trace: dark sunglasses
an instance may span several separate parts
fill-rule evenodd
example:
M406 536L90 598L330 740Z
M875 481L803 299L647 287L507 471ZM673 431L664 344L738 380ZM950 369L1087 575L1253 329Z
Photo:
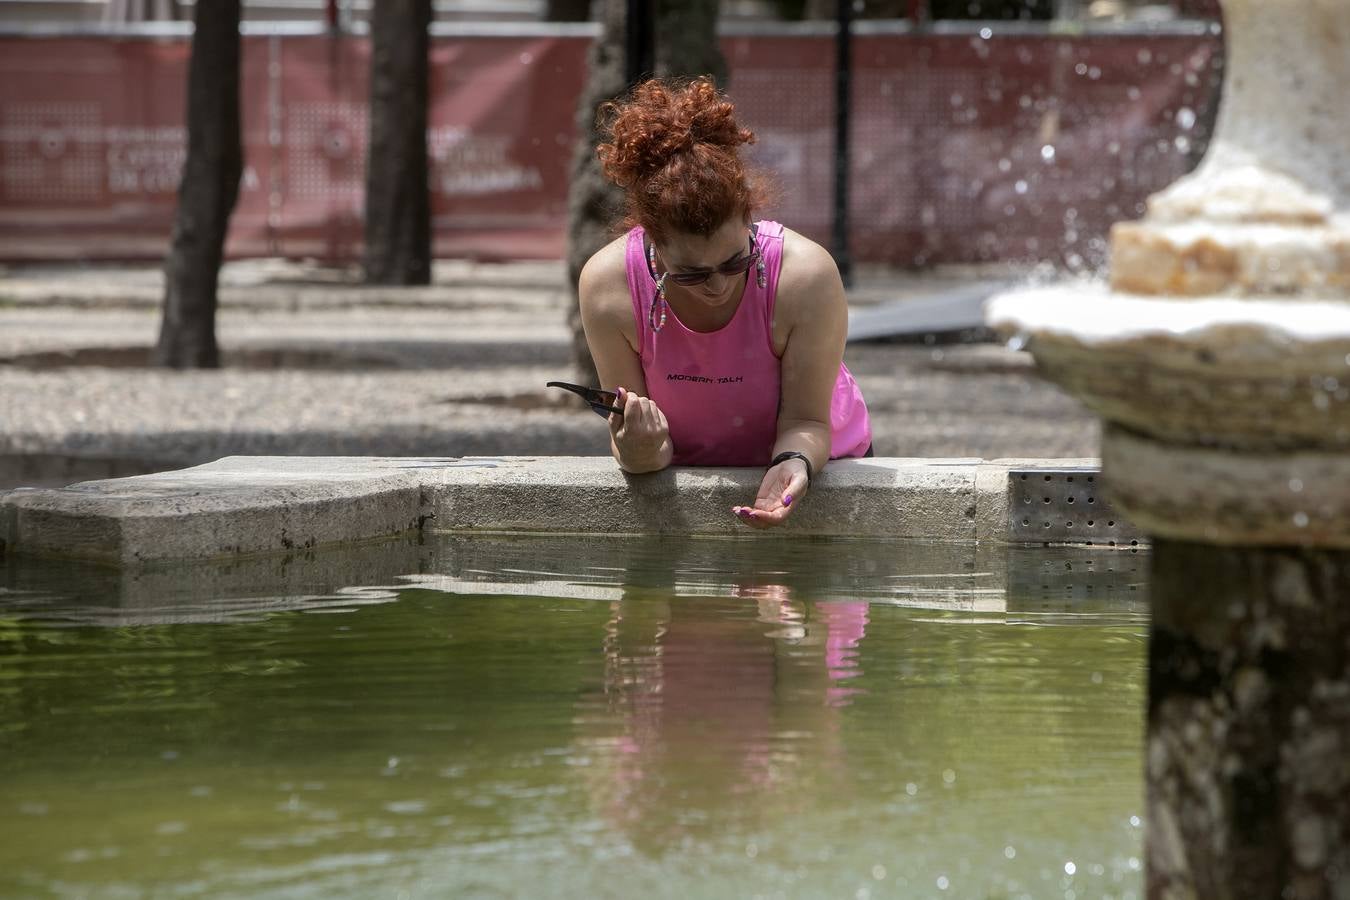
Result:
M603 417L607 417L612 413L623 415L623 410L617 407L618 399L617 393L560 381L549 381L545 386L562 388L578 395L585 400L592 410Z
M748 254L717 266L711 271L692 273L681 273L669 272L665 275L674 283L683 286L696 286L704 283L715 273L727 277L733 277L741 275L753 267L758 262L760 255L755 242L755 235L752 231L749 238L749 250Z

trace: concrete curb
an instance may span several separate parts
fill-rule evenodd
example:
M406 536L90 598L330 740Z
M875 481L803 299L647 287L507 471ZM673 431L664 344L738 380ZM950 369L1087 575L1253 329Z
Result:
M624 534L743 534L748 531L730 514L731 506L751 500L764 471L757 468L682 468L641 476L628 476L606 457L476 457L452 458L303 457L231 457L181 471L82 483L55 490L22 489L0 496L0 538L6 552L83 559L129 566L159 560L220 558L348 543L428 527L441 531L501 531ZM819 536L912 538L961 543L1009 541L1009 470L1097 467L1097 460L876 459L832 462L781 532Z

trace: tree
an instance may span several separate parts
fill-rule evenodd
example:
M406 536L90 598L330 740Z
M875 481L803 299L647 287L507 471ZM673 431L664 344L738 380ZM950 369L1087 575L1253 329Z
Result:
M1053 15L1053 0L860 0L851 0L853 17L860 19L896 19L917 16L935 19L995 20L1050 19ZM774 0L779 16L788 20L811 19L835 19L839 0Z
M591 0L547 0L545 14L545 20L555 22L571 22L586 21L590 18Z
M432 17L432 0L382 0L371 4L371 57L369 111L370 125L365 197L365 278L368 283L390 285L425 285L431 281L431 236L427 138L429 82L429 27Z
M220 0L195 5L187 100L188 150L180 186L170 251L165 266L165 295L160 335L152 357L154 364L181 368L218 367L220 358L215 334L218 277L229 220L236 202L243 163L239 95L240 37L240 0Z
M626 70L627 8L634 4L625 0L602 0L602 34L590 50L588 79L579 103L577 116L578 136L569 189L568 276L573 296L567 319L573 335L573 359L581 382L599 383L584 335L576 291L580 272L586 261L614 236L613 226L622 211L622 192L604 179L595 150L603 138L596 124L602 103L619 98L630 88ZM726 86L726 65L716 38L718 0L650 0L648 43L654 48L654 66L641 76L671 77L711 75L720 86Z

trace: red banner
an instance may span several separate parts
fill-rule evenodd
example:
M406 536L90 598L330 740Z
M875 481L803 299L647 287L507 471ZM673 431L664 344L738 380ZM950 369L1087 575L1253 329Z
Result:
M1143 199L1193 167L1204 145L1217 96L1220 38L1212 34L995 35L989 34L870 34L856 38L852 89L851 240L855 259L908 264L986 260L1102 261L1109 224L1141 213ZM174 39L0 37L0 259L157 258L165 253L185 146L184 109L188 41ZM433 40L429 142L436 255L494 259L559 257L564 251L567 187L588 38L473 36ZM359 38L273 35L244 38L242 99L246 165L227 250L233 256L277 255L359 260L362 240L368 44ZM782 203L767 212L824 243L830 235L833 203L833 39L822 36L756 35L724 38L733 99L759 138L752 159L777 177Z

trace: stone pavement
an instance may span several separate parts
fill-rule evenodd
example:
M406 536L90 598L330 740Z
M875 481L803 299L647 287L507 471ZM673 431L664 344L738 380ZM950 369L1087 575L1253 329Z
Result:
M607 453L605 424L571 397L543 388L546 380L571 377L565 311L569 299L561 264L438 262L431 288L375 288L358 285L356 272L275 260L230 263L223 270L219 334L226 365L217 371L172 372L145 367L146 350L156 339L162 283L156 266L0 268L0 486L49 485L193 465L231 455L367 455L371 456L590 455ZM1036 377L1027 356L993 344L851 343L846 355L871 408L879 457L1096 457L1096 425L1079 405ZM953 269L914 274L862 269L849 301L855 309L932 294L991 276L988 270Z

